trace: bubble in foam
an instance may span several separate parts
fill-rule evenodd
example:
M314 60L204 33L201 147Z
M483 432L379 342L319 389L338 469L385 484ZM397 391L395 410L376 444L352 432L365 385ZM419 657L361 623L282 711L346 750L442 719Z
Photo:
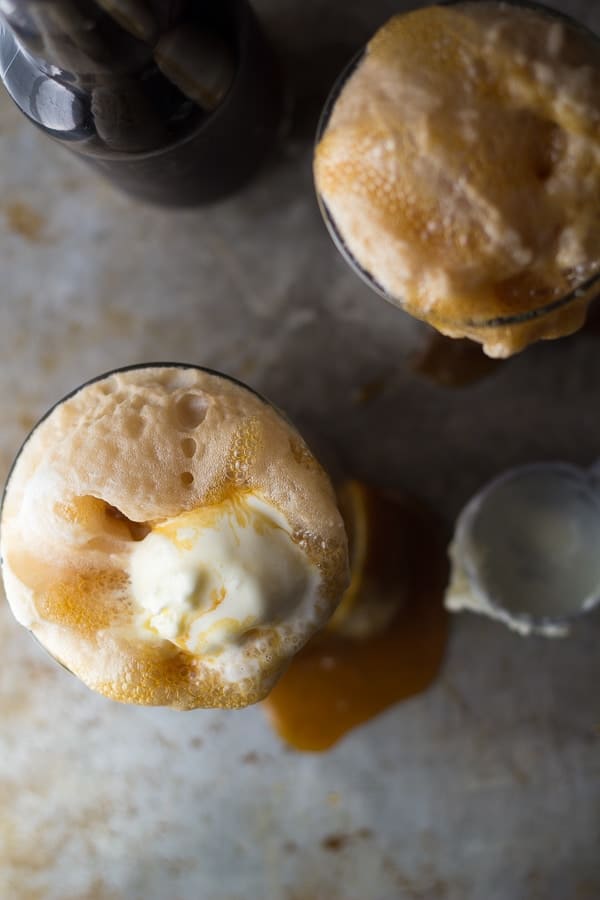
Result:
M209 407L209 403L208 399L205 395L197 393L185 393L176 403L176 415L180 426L185 429L190 430L194 430L204 421Z
M244 484L247 480L261 440L261 424L257 417L250 417L237 428L233 436L227 457L227 473L231 480L238 484Z
M192 458L195 454L197 449L197 445L196 441L192 438L184 438L181 442L181 446L183 453L186 458Z

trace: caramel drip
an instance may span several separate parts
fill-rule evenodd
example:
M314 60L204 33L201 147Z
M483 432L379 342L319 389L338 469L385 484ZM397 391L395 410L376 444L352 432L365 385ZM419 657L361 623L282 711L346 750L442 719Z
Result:
M425 347L413 363L413 368L416 373L444 387L463 387L477 382L489 376L503 364L502 360L491 358L485 355L479 344L467 339L451 339L435 332L430 337Z
M353 576L363 578L357 602L376 605L381 596L395 591L399 607L388 626L378 633L364 638L350 638L330 629L317 635L295 658L266 701L265 708L276 732L295 749L305 751L325 751L350 730L366 722L391 705L425 690L435 678L442 662L447 636L447 617L443 605L443 592L447 577L447 560L438 522L432 514L408 501L393 501L368 491L368 547L363 571Z

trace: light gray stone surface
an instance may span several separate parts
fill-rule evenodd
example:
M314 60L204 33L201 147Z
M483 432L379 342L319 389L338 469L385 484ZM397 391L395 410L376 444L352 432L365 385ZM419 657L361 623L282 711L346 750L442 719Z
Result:
M94 695L50 661L1 605L0 610L0 897L10 900L389 900L596 900L600 895L600 620L593 616L566 641L523 640L490 622L466 615L455 620L443 675L429 692L390 710L324 755L292 754L270 733L260 707L233 714L124 708ZM470 389L446 390L415 375L410 361L428 337L425 328L370 294L337 256L319 219L310 179L311 142L319 109L336 71L399 3L263 0L256 4L281 49L297 98L293 132L260 177L244 193L208 211L177 213L144 210L118 195L26 124L3 93L0 97L0 454L3 475L31 424L58 397L90 376L122 364L159 359L191 361L227 371L242 378L334 443L351 471L376 483L412 489L435 504L449 520L483 481L507 466L539 458L589 463L600 455L600 338L588 334L531 349ZM600 4L583 1L562 6L599 26ZM381 381L369 402L359 402L363 387Z

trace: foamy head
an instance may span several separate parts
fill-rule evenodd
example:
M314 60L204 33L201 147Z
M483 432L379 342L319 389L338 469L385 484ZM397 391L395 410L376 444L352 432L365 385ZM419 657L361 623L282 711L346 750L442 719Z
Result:
M316 187L348 252L389 298L450 336L466 336L482 342L489 355L507 356L535 340L570 333L582 324L593 289L560 311L511 327L508 322L558 301L600 273L600 66L597 42L559 17L502 3L466 3L447 7L431 7L396 16L377 33L337 99L315 157ZM501 327L488 326L496 320L505 320Z
M33 432L16 461L7 486L1 524L3 575L8 600L18 621L32 631L53 656L95 690L118 701L189 708L204 706L240 707L261 699L270 689L287 661L330 616L347 584L347 541L329 479L298 433L272 407L248 389L224 377L194 368L156 366L119 371L87 385L55 407Z

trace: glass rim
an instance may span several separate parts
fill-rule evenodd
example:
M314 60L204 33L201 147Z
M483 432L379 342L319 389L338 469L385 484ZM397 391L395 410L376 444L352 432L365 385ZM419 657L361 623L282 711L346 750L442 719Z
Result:
M481 330L526 324L556 312L586 297L587 293L597 284L600 292L600 260L597 260L598 269L588 278L580 282L563 295L540 306L517 313L484 319L469 318L461 321L436 317L436 323L449 327L460 326ZM315 186L316 197L320 212L329 234L338 251L350 267L371 290L396 307L406 311L402 298L396 297L386 290L368 270L360 264L348 247L336 224L333 216L320 192ZM359 65L366 52L366 43L353 56L337 76L327 96L318 121L314 144L315 150L323 136L336 103L345 84ZM561 20L593 41L600 42L600 36L579 21L563 12L533 0L485 0L501 6L508 5L538 11ZM463 6L471 3L476 5L479 0L440 0L434 5L443 6ZM399 15L415 12L425 7L416 7ZM596 296L591 296L587 302L592 303Z
M596 593L584 598L580 606L571 612L554 615L535 615L527 612L511 610L486 588L480 576L479 568L468 548L467 543L472 534L473 525L482 507L498 489L508 482L516 480L521 476L542 471L553 473L558 477L569 476L580 482L590 480L590 491L593 491L594 467L585 467L561 460L547 460L511 467L488 481L467 503L460 512L456 522L456 528L453 540L460 549L461 561L469 584L475 592L504 622L507 618L511 621L527 627L538 633L545 629L564 628L596 610L600 605L600 583Z

